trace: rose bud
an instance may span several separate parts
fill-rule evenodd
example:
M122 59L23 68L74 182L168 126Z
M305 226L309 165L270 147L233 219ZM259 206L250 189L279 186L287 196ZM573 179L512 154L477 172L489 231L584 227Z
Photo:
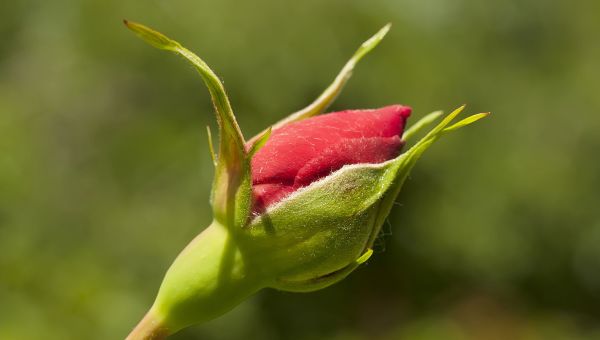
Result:
M392 159L399 155L403 143L401 139L406 120L412 110L407 106L395 105L375 110L353 110L331 113L289 124L273 131L268 141L254 156L251 161L254 212L259 213L300 188L305 187L341 168L345 165L365 163L379 163Z
M411 110L408 106L394 105L372 110L350 110L320 115L337 96L349 78L356 63L379 43L389 29L389 25L362 44L329 87L309 106L289 116L248 141L242 135L221 82L205 62L175 41L143 25L125 21L126 25L152 46L182 55L198 70L209 90L217 116L219 128L219 153L215 156L209 131L209 145L215 166L215 175L211 197L214 220L179 255L166 273L153 306L127 339L161 339L185 327L212 319L223 314L262 288L273 288L286 291L305 292L321 289L341 280L372 255L372 247L404 181L417 160L432 143L448 132L470 124L484 117L485 113L473 115L451 124L464 107L452 112L419 141L402 153L403 145L420 130L441 116L441 112L430 113L405 132L405 124Z

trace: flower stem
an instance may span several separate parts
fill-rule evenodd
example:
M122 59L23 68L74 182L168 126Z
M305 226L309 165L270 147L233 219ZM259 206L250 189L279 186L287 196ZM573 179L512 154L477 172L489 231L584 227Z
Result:
M154 314L152 308L137 325L131 332L127 337L126 340L161 340L165 338L172 333L161 322Z

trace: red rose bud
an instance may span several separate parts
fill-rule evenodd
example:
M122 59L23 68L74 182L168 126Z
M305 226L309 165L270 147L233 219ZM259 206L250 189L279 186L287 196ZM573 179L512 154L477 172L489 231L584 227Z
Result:
M411 112L410 106L393 105L373 110L350 110L326 114L286 125L273 131L268 141L254 156L251 162L254 205L253 211L257 213L298 189L324 177L346 165L365 163L379 163L397 157L404 143L401 139L407 119Z
M195 238L180 254L168 270L152 307L127 339L161 339L185 327L215 318L231 309L262 287L291 291L311 291L323 288L340 281L371 256L371 248L405 180L418 158L438 139L449 132L470 124L487 114L477 114L451 124L463 107L451 113L426 135L405 152L400 152L404 144L422 128L441 116L441 111L430 114L405 131L405 123L412 110L407 106L395 105L373 110L348 110L319 116L340 92L358 61L379 43L388 30L389 25L362 44L329 87L312 104L282 120L249 141L244 140L221 82L204 61L175 41L143 25L125 21L126 25L147 42L156 47L183 56L198 70L209 90L215 109L219 126L219 153L216 157L209 137L209 145L215 166L215 176L211 198L214 217L213 223Z

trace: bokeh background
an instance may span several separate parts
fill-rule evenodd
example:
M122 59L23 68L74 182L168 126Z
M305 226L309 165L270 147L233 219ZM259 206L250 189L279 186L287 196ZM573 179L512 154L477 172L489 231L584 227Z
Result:
M358 45L387 22L393 22L393 29L379 47L359 64L353 78L332 109L366 108L404 102L414 108L413 121L431 111L468 103L468 113L491 111L494 115L437 143L418 164L402 192L371 260L341 283L318 292L303 295L264 290L218 320L180 332L174 339L600 339L600 2L594 0L568 1L526 0L487 1L469 0L317 0L289 1L179 0L123 1L111 0L0 1L0 339L122 339L150 306L165 271L182 247L211 221L208 197L212 174L204 127L215 123L207 91L194 70L178 58L148 47L122 26L123 17L146 23L175 38L204 58L223 79L246 137L307 104L328 84Z

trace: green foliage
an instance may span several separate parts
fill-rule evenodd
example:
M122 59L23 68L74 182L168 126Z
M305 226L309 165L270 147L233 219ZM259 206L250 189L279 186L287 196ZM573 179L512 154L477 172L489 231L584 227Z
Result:
M212 219L207 199L213 172L203 127L213 122L211 103L195 74L175 58L155 53L134 39L120 24L124 16L154 25L198 52L225 82L240 125L250 137L284 116L305 106L327 86L359 42L388 21L394 26L376 53L362 60L351 81L329 110L376 107L398 102L414 107L413 122L430 110L467 102L471 111L492 110L493 119L443 139L414 168L373 246L375 257L335 287L305 295L265 291L222 318L182 333L174 339L497 339L598 339L600 291L600 222L596 208L600 198L600 165L595 156L600 148L600 98L597 94L600 71L598 1L476 1L350 0L281 2L273 0L242 1L130 2L109 0L0 1L0 31L4 39L0 55L0 339L119 339L143 315L174 255Z

